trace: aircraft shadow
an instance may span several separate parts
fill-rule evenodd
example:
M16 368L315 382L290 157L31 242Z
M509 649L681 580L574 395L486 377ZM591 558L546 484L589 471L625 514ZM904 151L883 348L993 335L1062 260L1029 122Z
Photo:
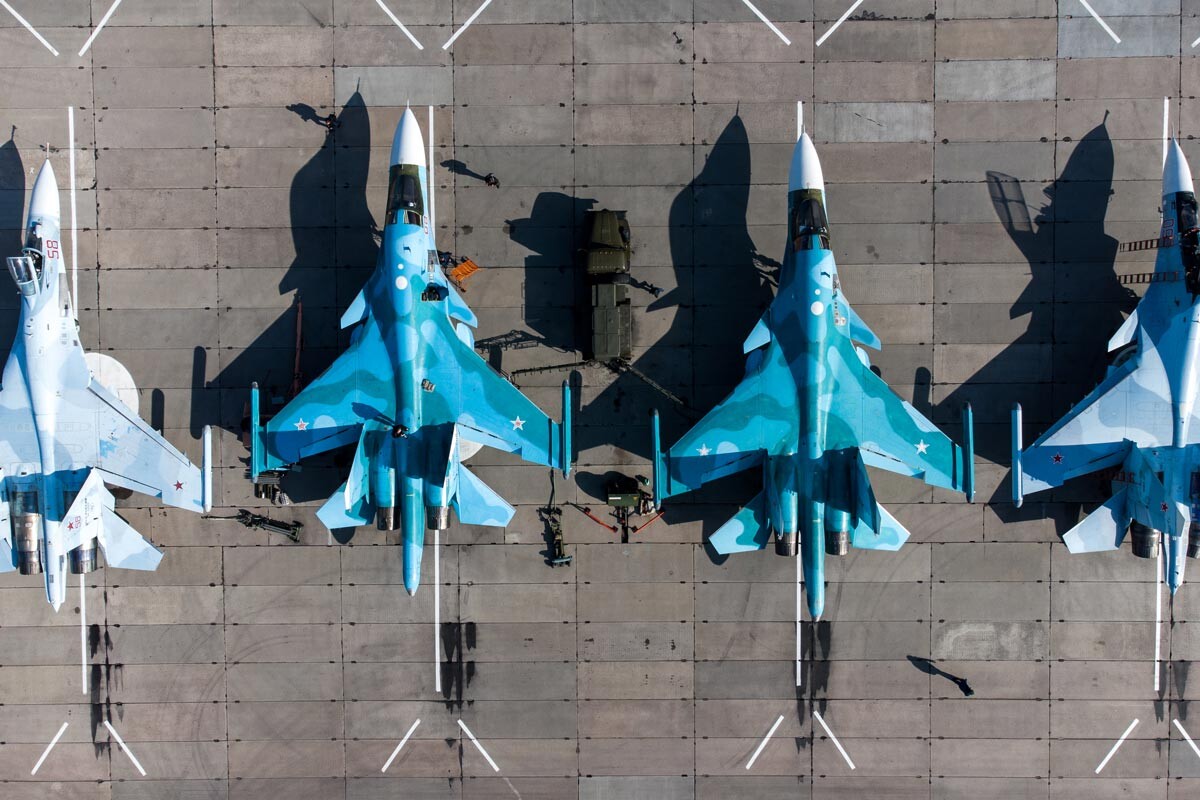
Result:
M0 146L0 233L3 256L18 255L23 242L25 189L26 181L23 162L16 144L14 125L9 140ZM15 331L19 307L19 298L16 292L5 292L0 300L0 320L5 320L0 326L0 352L8 353Z
M1010 463L1010 415L1013 402L1022 402L1027 419L1039 420L1043 429L1064 414L1104 377L1109 361L1104 342L1136 304L1135 294L1121 283L1114 268L1119 241L1106 233L1105 222L1113 181L1115 155L1104 120L1079 141L1057 180L1043 190L1046 202L1033 216L1020 180L998 172L987 172L988 188L997 217L1030 266L1030 281L1010 309L1010 318L1029 317L1025 331L963 383L934 406L934 420L951 432L958 427L963 403L971 401L976 415L976 454L999 465ZM1037 501L1017 510L1011 503L1009 483L1006 479L989 500L1004 521L1042 517L1047 512ZM1043 373L1049 382L1022 384L1017 376L1027 374L1029 359L1045 359ZM1078 507L1066 509L1056 524L1069 526L1078 515Z
M298 375L294 359L297 333L297 308L293 305L272 321L241 351L222 351L222 366L212 385L220 389L222 427L234 432L242 431L251 382L259 382L264 412L292 395L293 383L302 388L332 363L349 341L338 329L337 320L374 269L379 249L376 225L367 202L371 139L369 113L361 95L355 92L337 116L338 124L327 132L323 146L295 173L289 193L290 231L295 256L278 283L279 295L293 294L302 302L301 353ZM288 473L283 488L295 502L327 498L339 486L349 454L338 451L307 460L304 470ZM310 106L295 104L289 107L304 123L321 124L321 119ZM205 422L193 420L194 429Z

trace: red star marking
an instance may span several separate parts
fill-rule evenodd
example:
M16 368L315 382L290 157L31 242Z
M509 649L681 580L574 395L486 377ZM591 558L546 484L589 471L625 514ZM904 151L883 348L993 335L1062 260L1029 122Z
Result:
M1061 453L1057 453L1052 457L1053 463L1057 464L1061 464L1063 460L1063 457Z
M1162 511L1164 511L1164 512L1168 510L1168 505L1166 502L1162 502L1160 505Z
M183 483L178 481L174 483L174 486L177 491L182 490L183 486Z

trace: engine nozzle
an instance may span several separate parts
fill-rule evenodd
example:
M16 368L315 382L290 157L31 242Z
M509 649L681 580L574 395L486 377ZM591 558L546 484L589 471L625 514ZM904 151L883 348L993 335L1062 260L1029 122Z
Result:
M1130 525L1131 542L1133 554L1139 558L1154 559L1158 557L1160 548L1161 532L1133 520Z
M798 553L798 534L795 530L789 533L776 532L775 546L777 554L783 556L796 556Z

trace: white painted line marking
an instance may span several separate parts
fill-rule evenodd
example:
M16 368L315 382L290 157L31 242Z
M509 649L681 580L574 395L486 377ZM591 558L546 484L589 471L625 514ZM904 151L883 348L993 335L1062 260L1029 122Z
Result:
M795 651L795 685L798 687L802 685L803 667L803 610L802 559L798 556L793 559L796 563L796 575L795 636L796 640Z
M749 770L753 765L777 729L784 719L783 715L780 715L759 744L745 766L745 770Z
M441 693L440 656L440 531L435 528L434 535L434 623L435 677L435 692Z
M428 152L427 179L429 184L430 204L429 212L431 237L434 251L437 251L436 240L436 212L434 162L434 106L428 105L428 133L429 137Z
M98 25L92 32L77 55L83 56L90 47L97 36L107 23L122 1L123 0L114 0L113 4L104 15Z
M422 721L418 718L412 725L386 761L380 772L386 772L416 729Z
M1200 44L1200 37L1199 37L1191 43L1191 47L1194 48L1199 44Z
M862 4L863 0L857 0L847 10L815 43L817 47L821 46L836 29L849 18L856 9Z
M84 575L80 573L80 603L81 625L80 630L82 694L87 695L89 691L88 666L86 612L86 595L84 583Z
M804 132L803 105L802 101L797 101L797 129L796 138L798 142Z
M783 41L786 45L790 46L791 42L781 30L774 24L749 0L741 0L763 23Z
M451 37L442 47L443 50L448 49L454 42L475 20L490 4L493 0L485 0L482 4Z
M1178 719L1174 719L1173 723L1179 731L1196 755L1200 758L1200 749L1181 725Z
M829 737L831 739L851 770L855 770L856 768L846 751L818 712L814 710L813 714L816 719Z
M1162 598L1161 583L1164 568L1162 554L1162 547L1160 546L1156 562L1155 599L1155 627L1154 636L1155 640L1154 657L1154 691L1158 692L1160 688L1161 637L1162 605Z
M466 725L465 725L461 719L457 721L459 726L467 735L475 746L484 757L495 772L499 772L499 767L493 760Z
M1163 152L1162 156L1164 168L1166 162L1167 156L1169 133L1169 103L1170 101L1168 97L1164 97L1163 110L1163 131L1162 136Z
M377 4L387 15L392 21L406 36L418 50L424 50L423 46L408 29L385 4L382 0L376 0Z
M1139 723L1139 719L1134 719L1133 721L1113 746L1106 756L1100 763L1095 770L1095 774L1099 774L1133 730Z
M127 756L132 763L142 776L145 777L147 773L131 751L117 732L111 725L108 720L104 720L104 725L115 739L120 748Z
M71 243L72 298L76 320L79 314L77 260L77 216L76 193L76 169L74 110L73 106L68 108L69 148L69 191L71 222ZM81 596L83 584L83 577L81 573ZM87 694L86 679L84 693ZM83 608L81 604L81 615Z
M1120 44L1121 40L1118 36L1104 20L1100 17L1086 0L1079 0L1082 5L1088 12L1114 41L1116 43Z
M60 53L5 0L0 0L0 5L6 10L22 25L44 46L57 58Z
M36 775L38 771L52 750L61 738L68 726L68 722L64 722L58 731L52 739L36 763L31 771L30 775Z

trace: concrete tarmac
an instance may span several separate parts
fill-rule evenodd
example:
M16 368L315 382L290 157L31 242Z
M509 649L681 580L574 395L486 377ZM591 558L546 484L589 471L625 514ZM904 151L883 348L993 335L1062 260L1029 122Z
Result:
M480 1L384 3L421 44L419 50L375 0L142 0L120 4L80 57L110 2L9 2L60 55L0 8L0 199L4 254L17 252L27 196L47 141L67 206L68 105L74 105L82 341L125 362L141 389L141 413L195 459L203 424L219 425L216 518L246 507L305 524L300 541L131 499L121 512L167 553L155 574L102 569L87 576L84 645L79 589L55 615L34 578L0 577L0 796L8 800L209 800L442 798L1026 800L1176 799L1200 795L1199 721L1188 716L1200 635L1188 622L1200 597L1190 584L1163 600L1160 688L1154 689L1154 566L1128 553L1070 557L1058 536L1107 490L1093 479L1033 498L1018 512L1008 500L1008 407L1022 401L1031 440L1104 375L1106 342L1141 287L1120 278L1152 269L1153 252L1117 254L1117 242L1157 236L1163 96L1192 163L1200 165L1196 0L1090 0L1112 35L1076 0L866 0L838 25L851 0L757 0L778 35L739 0L495 0L462 31ZM466 284L482 354L504 371L578 361L585 344L576 326L584 211L627 209L637 277L666 289L661 298L634 291L636 365L703 413L742 377L741 343L768 301L785 237L786 181L799 99L825 168L834 247L848 297L885 343L873 360L894 389L959 439L959 407L969 399L977 412L978 503L887 474L873 476L877 496L914 534L899 554L856 552L830 564L826 619L803 625L803 686L795 685L795 563L765 551L714 562L702 541L754 493L752 475L670 502L665 518L625 543L565 503L600 508L609 473L648 474L649 408L662 408L668 442L688 428L690 416L631 376L576 370L578 472L568 481L494 450L479 453L472 468L519 509L507 530L453 526L440 544L440 629L434 629L433 543L427 544L423 587L407 597L395 537L364 528L340 543L313 516L346 469L336 458L312 463L290 486L296 505L274 509L253 498L238 432L252 379L281 395L292 381L297 296L303 305L302 375L311 380L346 346L336 321L375 264L391 134L406 103L435 106L438 245L484 265ZM571 566L550 569L538 506L559 503ZM557 418L560 371L524 377L522 388ZM15 330L17 293L0 291L0 338Z

